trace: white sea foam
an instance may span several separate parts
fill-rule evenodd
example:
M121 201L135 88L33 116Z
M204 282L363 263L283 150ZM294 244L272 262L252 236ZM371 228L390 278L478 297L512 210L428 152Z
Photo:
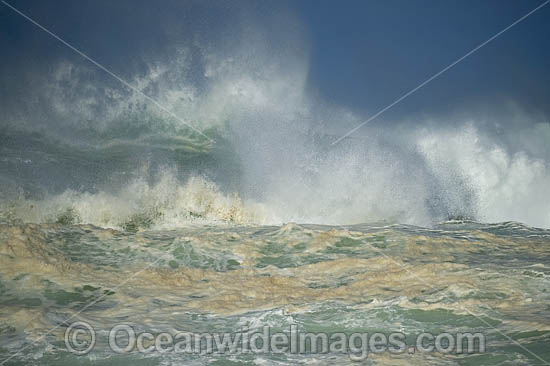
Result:
M397 121L367 125L356 134L332 147L331 142L362 121L362 117L340 106L329 105L307 93L308 54L296 46L279 54L268 48L260 32L252 38L245 31L237 40L218 51L215 47L199 47L199 51L182 48L162 61L151 61L147 72L135 76L131 82L197 128L218 130L220 142L232 148L222 154L232 154L240 168L228 169L218 164L235 184L226 187L222 181L203 179L195 170L200 163L164 161L165 165L185 171L184 175L162 173L156 177L144 176L124 186L108 187L110 176L105 176L105 187L100 186L99 193L86 193L85 183L67 187L67 191L32 203L33 208L25 212L17 202L17 216L23 220L48 221L60 211L74 209L80 221L116 227L142 214L153 215L155 225L176 225L196 219L250 223L304 222L330 224L351 224L381 219L423 225L458 217L491 222L515 220L535 226L550 227L550 181L548 140L550 124L529 113L515 113L513 121L499 120L487 121L471 114L468 119L451 123L442 117L407 122ZM185 137L186 126L148 105L140 96L118 90L118 86L99 84L90 68L63 62L44 88L37 88L54 111L55 119L47 121L53 135L58 128L72 145L98 143L82 131L96 131L104 147L113 139L139 141L144 151L144 162L148 159L155 135ZM181 138L176 146L163 146L172 152L184 146L187 139ZM192 60L201 64L202 75L190 66ZM42 128L25 121L30 130ZM498 126L512 126L501 133ZM294 45L302 44L300 40L291 39Z

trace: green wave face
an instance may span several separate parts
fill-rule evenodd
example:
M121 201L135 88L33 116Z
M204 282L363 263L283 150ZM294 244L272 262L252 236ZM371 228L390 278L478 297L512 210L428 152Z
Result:
M138 2L79 2L60 13L50 6L7 0L0 4L0 18L14 30L0 31L0 45L28 48L18 30L40 31L3 5L21 2L57 30L63 17L87 37L82 50L105 49L110 54L103 60L124 82L64 49L52 47L53 58L38 53L49 47L40 34L32 33L36 51L0 55L15 66L2 68L0 98L0 366L177 365L245 366L338 365L399 366L550 366L550 124L544 115L499 105L490 113L478 113L486 101L480 99L476 108L430 115L408 115L396 119L405 103L380 113L363 109L375 101L323 99L313 81L321 69L310 70L310 55L317 54L303 38L301 24L288 13L272 14L261 2L176 1L144 2L145 16L136 18ZM271 332L286 332L293 327L303 334L403 334L404 352L341 351L313 352L311 343L300 352L139 352L117 353L109 343L109 330L124 323L139 333L256 333L269 325ZM467 352L451 351L422 352L415 341L424 332L481 334L485 339ZM73 322L84 322L96 330L97 342L89 354L70 353L66 342L86 341L82 333L67 335ZM94 19L81 9L99 11L115 30L103 39ZM139 28L130 45L115 49L114 39ZM343 81L355 75L330 69L326 79ZM354 52L361 70L377 59ZM347 45L333 44L326 68ZM383 98L393 85L365 88ZM526 70L517 70L523 92L535 84L522 82ZM77 44L78 31L64 34ZM126 51L135 47L145 52L130 56ZM77 10L85 22L66 15ZM248 19L255 11L265 12L265 17ZM392 54L384 41L382 59ZM153 21L166 14L170 22ZM112 21L122 14L128 23ZM501 16L511 15L504 4ZM451 110L441 104L432 110Z

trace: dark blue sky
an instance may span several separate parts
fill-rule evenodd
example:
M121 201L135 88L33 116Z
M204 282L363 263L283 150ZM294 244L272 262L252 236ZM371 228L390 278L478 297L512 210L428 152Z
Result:
M165 50L200 37L210 39L221 39L237 22L242 23L243 16L253 18L257 24L263 24L277 43L277 32L288 33L286 18L291 17L301 24L295 31L308 42L310 59L307 87L310 92L328 103L349 108L366 117L394 100L540 4L541 0L506 0L460 1L456 0L324 1L263 2L192 1L45 1L11 0L12 4L117 73L125 76L139 70L143 57L161 56ZM534 110L550 116L550 4L540 10L385 114L385 118L463 110L465 106L498 109L500 104L512 101L529 110ZM3 86L0 95L5 99L32 84L31 71L47 72L53 63L61 59L79 59L77 55L3 5L0 5L0 76Z
M353 106L383 107L466 53L537 6L542 1L428 1L391 1L361 1L349 2L347 7L337 6L332 1L300 2L299 14L311 31L313 48L310 81L328 98ZM481 100L514 99L533 107L549 111L550 103L550 5L508 31L399 105L399 111L423 111L427 109L446 109Z

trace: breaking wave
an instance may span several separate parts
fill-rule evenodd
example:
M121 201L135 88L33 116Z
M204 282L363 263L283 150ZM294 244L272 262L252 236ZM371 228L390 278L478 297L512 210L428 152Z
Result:
M429 226L456 217L488 222L519 221L535 226L550 227L550 167L550 124L533 114L518 113L488 118L469 114L467 119L450 116L369 124L337 145L331 143L366 117L320 100L307 91L307 47L300 47L300 40L291 39L282 51L268 48L261 34L243 32L240 38L226 47L200 46L179 49L159 60L148 61L146 71L136 73L130 81L183 119L175 119L147 104L140 95L122 89L98 71L80 63L60 62L54 72L34 84L28 98L35 101L25 112L6 110L0 129L1 204L3 221L83 223L134 230L176 226L191 222L262 224L289 222L332 224L351 224L380 220ZM189 128L189 124L203 131L214 143Z
M215 184L199 177L190 177L185 184L180 184L173 175L166 173L156 184L150 185L142 180L133 181L127 186L114 194L102 192L97 193L81 192L70 190L38 200L24 199L13 201L3 208L4 221L15 223L18 221L40 223L49 223L72 224L86 223L104 227L123 229L130 231L158 228L174 228L185 223L216 224L225 222L237 224L260 223L267 218L260 215L263 207L253 204L246 204L237 194L226 195L219 191ZM253 210L246 206L253 206Z

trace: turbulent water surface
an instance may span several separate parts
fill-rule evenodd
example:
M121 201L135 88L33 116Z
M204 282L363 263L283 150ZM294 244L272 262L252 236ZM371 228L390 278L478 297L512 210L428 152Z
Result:
M316 133L300 123L317 118L306 107L284 104L286 87L279 89L246 79L226 80L211 91L223 106L214 109L206 96L194 113L217 126L204 130L215 142L155 113L126 106L93 124L81 122L72 124L57 115L52 131L30 125L7 125L0 129L1 176L0 215L0 363L7 365L165 365L191 364L236 365L350 364L349 352L261 353L115 353L108 344L109 329L118 324L131 325L136 331L202 334L262 330L267 324L273 332L286 331L291 324L304 333L402 333L409 347L420 333L483 333L486 342L483 352L433 352L369 353L363 363L375 365L540 365L550 360L550 231L530 226L549 227L548 174L543 150L514 149L470 123L448 129L429 128L390 130L330 147L331 136ZM85 322L96 330L97 345L86 355L77 355L67 350L65 334L75 320ZM548 135L548 123L534 126L540 136Z
M316 95L307 42L297 21L285 14L272 23L275 34L262 30L262 20L233 22L224 1L217 11L214 2L176 2L153 8L147 1L142 20L134 19L134 6L114 5L101 22L76 20L60 8L51 19L36 9L36 16L57 31L57 20L71 21L66 38L94 56L94 45L102 45L119 60L98 58L133 89L58 43L56 48L39 37L51 37L5 7L1 17L14 16L37 35L31 38L57 55L51 59L25 52L11 55L15 65L3 68L0 126L0 365L336 365L352 363L349 352L218 353L132 352L119 354L109 347L109 330L118 323L132 326L136 332L202 334L262 330L267 324L273 332L285 331L294 324L301 333L404 333L408 348L420 333L482 333L487 341L472 352L371 352L362 362L369 365L542 365L550 363L550 124L545 115L513 103L451 111L409 115L387 113L365 125L364 121L376 113ZM69 352L65 335L76 320L95 328L97 345L84 356ZM116 15L123 16L137 33L122 45L111 41L121 29ZM490 65L510 63L529 87L530 80L514 56L502 52ZM348 33L325 51L334 58L355 58L339 51L348 40ZM362 73L376 50L369 50L348 74ZM422 65L436 69L437 60L424 61L425 54L411 46L410 60L419 53ZM410 87L402 80L387 83L397 97ZM476 86L435 88L435 93L460 89L477 98ZM5 32L10 48L26 39L16 31ZM328 58L325 62L329 79L344 77ZM403 68L419 82L432 72ZM185 3L204 10L197 16L178 7ZM165 6L172 23L154 18ZM372 94L387 95L378 84L367 85ZM74 25L97 41L79 39ZM397 67L390 62L380 75L391 75ZM148 49L145 39L166 45ZM445 64L463 52L453 48ZM103 30L101 24L117 24L113 31ZM132 45L140 47L136 54L124 53ZM351 136L339 138L360 124ZM384 48L401 43L383 41ZM89 7L110 9L94 2Z
M454 221L430 229L383 223L345 227L288 224L281 226L190 226L174 230L161 230L132 233L88 225L34 224L2 225L0 255L0 353L3 359L20 350L6 365L116 365L125 364L148 365L195 364L243 365L252 364L286 365L297 364L349 364L348 354L159 354L144 355L137 353L118 355L108 349L105 333L115 324L130 324L138 331L232 332L245 326L254 331L267 324L273 330L286 330L290 324L296 324L300 332L402 332L410 339L423 332L482 332L486 337L486 352L473 354L439 353L370 354L365 363L377 365L535 365L550 357L548 345L550 338L549 248L550 232L513 223L488 225ZM96 329L99 338L95 349L86 356L75 356L66 350L63 339L68 319L87 322Z

